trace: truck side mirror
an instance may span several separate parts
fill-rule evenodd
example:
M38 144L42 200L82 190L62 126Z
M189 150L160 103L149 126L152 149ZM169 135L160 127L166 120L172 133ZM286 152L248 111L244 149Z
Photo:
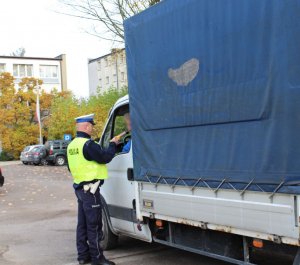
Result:
M130 181L134 181L134 175L133 168L128 168L127 171L127 179Z

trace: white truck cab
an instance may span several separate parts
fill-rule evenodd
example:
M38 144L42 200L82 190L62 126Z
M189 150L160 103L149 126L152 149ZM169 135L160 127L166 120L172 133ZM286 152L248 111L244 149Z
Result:
M141 224L137 221L136 212L136 192L138 184L131 179L133 166L132 149L131 147L129 152L122 152L122 148L126 142L130 139L130 135L123 138L120 145L118 147L118 152L112 161L107 165L109 174L109 178L105 181L105 185L101 189L101 193L106 209L104 223L104 229L109 228L110 231L105 231L107 237L109 232L112 239L113 244L108 244L107 240L104 240L104 248L109 248L113 247L116 240L113 235L122 234L145 241L151 242L152 238L150 230L147 224ZM107 124L106 124L105 129L100 141L101 146L105 148L109 145L109 142L112 137L117 135L126 130L123 115L129 112L129 100L127 95L118 100L110 112Z

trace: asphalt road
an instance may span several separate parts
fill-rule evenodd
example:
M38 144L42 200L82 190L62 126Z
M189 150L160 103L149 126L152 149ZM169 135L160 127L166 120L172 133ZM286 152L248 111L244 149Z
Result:
M77 264L76 259L75 237L76 217L76 202L72 187L72 179L66 167L43 166L25 166L20 164L12 163L4 166L0 164L6 179L4 187L0 188L0 265L73 265ZM156 244L150 244L128 238L122 237L118 249L106 252L106 256L114 261L119 265L152 265L156 264L167 265L179 265L183 264L194 265L226 265L227 263L190 253L166 247ZM289 264L287 263L273 263L268 258L258 264Z

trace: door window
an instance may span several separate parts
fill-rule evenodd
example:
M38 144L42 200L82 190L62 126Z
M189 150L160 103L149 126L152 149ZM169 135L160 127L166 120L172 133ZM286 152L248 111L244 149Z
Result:
M110 140L112 139L112 132L113 118L112 118L113 116L112 115L107 125L101 140L101 144L102 148L108 148Z
M69 142L62 142L62 149L67 149Z
M122 133L126 131L127 131L125 124L123 115L118 115L115 117L114 128L114 136L120 135Z
M131 138L130 133L127 128L125 120L124 115L128 115L129 111L129 104L122 106L115 110L113 114L111 116L104 133L102 137L101 147L106 148L110 145L109 144L110 140L114 137L123 134L120 138L120 144L119 144L117 149L117 153L121 153L123 152L123 148ZM128 152L129 150L125 151Z

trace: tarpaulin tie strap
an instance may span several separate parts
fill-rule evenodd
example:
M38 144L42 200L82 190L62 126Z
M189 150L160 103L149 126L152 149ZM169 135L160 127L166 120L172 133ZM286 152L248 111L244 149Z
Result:
M161 175L157 176L148 174L144 175L145 179L147 180L138 182L148 182L155 185L156 189L159 184L163 184L167 185L174 190L178 186L185 186L189 188L192 193L197 188L205 187L212 191L216 193L221 189L226 189L224 190L232 189L240 193L242 197L246 191L252 191L254 187L261 192L266 193L270 193L270 199L277 193L281 191L280 190L287 182L284 180L278 184L273 184L276 185L273 189L268 191L263 188L262 184L255 183L255 178L251 179L251 181L247 183L234 182L224 179L218 184L214 184L218 187L214 187L209 183L210 181L215 183L218 181L209 179L204 179L203 177L199 177L197 180L193 179L179 177L174 180L169 177L165 177ZM238 189L234 184L245 185L242 189ZM195 183L191 186L185 181L195 181ZM224 187L226 183L227 187Z

